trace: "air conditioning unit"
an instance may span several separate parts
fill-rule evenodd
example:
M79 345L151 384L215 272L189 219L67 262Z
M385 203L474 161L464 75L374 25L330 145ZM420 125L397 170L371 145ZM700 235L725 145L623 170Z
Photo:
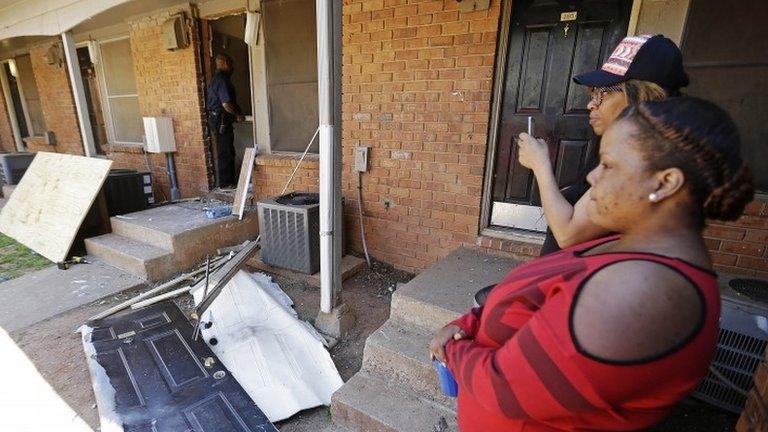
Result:
M313 274L319 271L320 266L319 245L319 194L313 193L291 193L283 196L263 200L257 203L261 242L261 260L266 264L277 267L289 269L308 274Z
M768 341L768 281L720 275L722 305L721 312L720 330L716 354L711 366L732 383L747 393L753 386L753 376L758 366L765 358ZM747 398L710 372L702 381L692 396L708 403L735 413L742 412Z
M6 185L15 185L19 183L35 156L35 153L5 153L0 155L0 176L2 179L2 183Z

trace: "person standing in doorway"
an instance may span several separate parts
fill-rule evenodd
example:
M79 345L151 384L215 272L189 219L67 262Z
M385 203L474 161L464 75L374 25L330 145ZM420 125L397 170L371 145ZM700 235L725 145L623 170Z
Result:
M208 89L206 101L208 116L208 124L211 136L215 139L217 151L217 187L222 188L230 188L235 186L235 165L234 134L233 123L245 121L240 107L236 104L236 92L230 78L233 72L233 59L229 56L220 52L215 58L216 71Z

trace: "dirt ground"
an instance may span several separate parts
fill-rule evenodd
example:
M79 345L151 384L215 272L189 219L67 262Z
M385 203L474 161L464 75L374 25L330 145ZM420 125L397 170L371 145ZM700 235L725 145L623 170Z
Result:
M58 393L94 430L98 430L99 420L86 363L79 336L75 331L88 317L139 293L139 291L127 291L111 297L67 312L12 334L12 336ZM365 339L389 317L390 300L397 283L407 282L413 275L395 270L386 265L374 263L374 269L364 271L344 283L342 295L357 317L357 322L353 330L331 350L332 357L342 377L346 382L361 366ZM660 425L651 430L657 432L732 432L737 417L699 403L684 403L677 407L671 416ZM300 317L312 322L318 311L320 296L319 289L307 284L276 276L273 278L293 300ZM282 432L319 432L331 423L328 407L320 407L302 412L276 425ZM183 310L190 307L191 298L187 297L176 300Z
M91 316L138 294L141 290L130 290L108 298L74 309L12 334L15 341L33 362L43 376L66 402L96 431L99 426L98 413L80 337L75 331ZM342 294L357 318L356 326L329 352L345 382L361 368L365 339L388 319L391 296L397 283L408 282L414 275L395 270L389 266L375 262L372 270L367 269L344 282ZM302 319L313 322L319 309L320 293L317 287L274 275L274 279L293 300L297 311ZM318 432L331 423L328 407L321 407L299 413L290 419L276 424L281 432ZM189 310L192 297L182 297L176 301L183 310Z

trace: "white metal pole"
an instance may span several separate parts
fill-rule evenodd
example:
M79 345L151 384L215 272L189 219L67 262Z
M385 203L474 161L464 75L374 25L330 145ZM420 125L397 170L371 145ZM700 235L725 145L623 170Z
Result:
M340 243L341 229L341 144L336 129L340 120L334 98L334 89L339 85L334 66L334 44L338 45L337 36L339 32L334 32L334 7L340 8L340 0L316 0L317 36L319 127L320 173L320 210L321 312L330 314L340 301L341 277L340 273L341 253Z
M74 40L70 31L61 33L71 86L73 93L84 150L85 156L92 157L97 155L94 136L93 136L86 98L85 96L84 85L81 73Z
M6 62L2 62L0 66L3 70L0 70L0 83L3 93L10 122L15 143L16 150L23 153L26 149L23 141L18 123L18 118L10 91L10 87L5 67Z

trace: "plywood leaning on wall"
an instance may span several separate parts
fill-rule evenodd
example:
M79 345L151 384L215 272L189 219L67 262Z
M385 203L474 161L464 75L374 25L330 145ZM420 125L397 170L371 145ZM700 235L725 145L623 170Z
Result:
M104 159L91 158L62 154L38 152L36 156L0 214L0 231L30 248L53 262L64 262L79 229L108 174L112 161Z

